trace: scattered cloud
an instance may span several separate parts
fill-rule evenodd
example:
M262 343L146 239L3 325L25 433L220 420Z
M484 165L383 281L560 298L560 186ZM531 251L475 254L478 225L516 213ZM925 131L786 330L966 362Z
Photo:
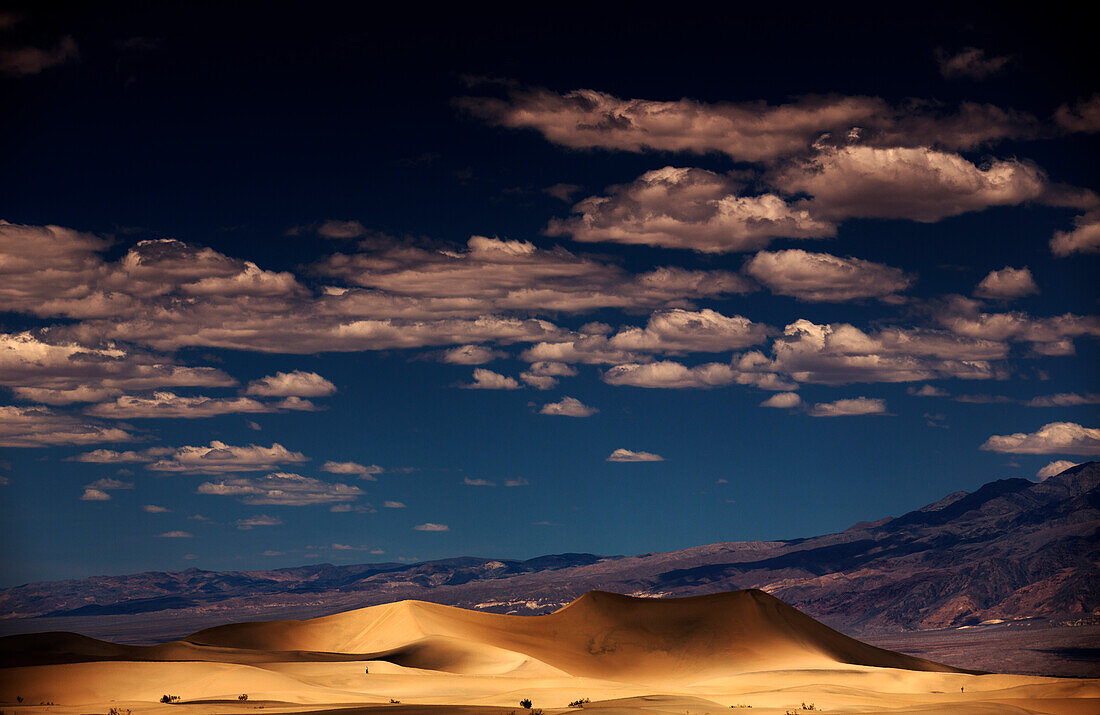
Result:
M577 370L564 362L548 361L535 361L527 369L520 374L520 378L524 383L541 390L551 389L557 385L560 377L578 375Z
M215 440L207 446L185 446L176 448L173 453L164 459L160 459L150 464L146 468L153 471L207 474L227 472L258 471L273 469L282 464L305 462L309 459L300 453L288 450L280 444L275 443L270 447L264 447L252 444L245 446L234 446Z
M263 515L258 515L251 517L237 520L235 524L239 530L249 530L255 527L266 526L278 526L284 523L280 518Z
M399 501L387 500L383 502L383 507L386 508L396 509L399 508L406 508L406 504Z
M134 436L125 430L104 425L42 407L0 406L0 447L40 447L60 445L78 445L111 442L126 442L135 440Z
M564 202L569 202L574 194L582 189L579 185L567 183L558 183L543 189L543 193L551 196Z
M934 314L933 318L948 330L962 337L992 341L1010 341L1031 343L1031 349L1038 354L1051 355L1068 355L1074 352L1072 339L1083 336L1100 337L1100 317L1075 315L1070 313L1038 319L1022 311L991 313L983 311L982 302L959 296L950 296Z
M1074 218L1074 228L1069 231L1056 231L1050 242L1051 249L1055 256L1065 257L1074 253L1100 253L1100 213L1091 213Z
M980 298L1009 300L1039 293L1039 289L1028 267L1018 269L1006 266L1004 269L992 271L981 280L973 294Z
M977 336L973 337L935 330L884 328L876 332L865 332L849 324L817 324L807 320L798 320L785 327L784 332L772 345L773 358L769 359L758 353L742 357L743 363L751 358L753 368L788 375L799 383L842 384L861 382L907 382L949 377L968 379L990 379L998 375L995 362L1007 357L1008 347L1001 342Z
M1038 471L1036 475L1041 481L1053 476L1060 474L1066 470L1078 466L1078 464L1067 460L1057 460L1049 463Z
M487 369L481 368L476 368L473 373L474 383L461 386L466 389L495 390L510 390L519 389L520 385L515 378L505 376Z
M508 353L480 345L463 345L444 351L442 358L442 362L465 365L477 365L487 363L500 358L507 357Z
M301 506L355 501L364 492L358 487L337 482L328 482L291 473L277 472L258 478L235 477L216 482L204 482L197 487L196 494L240 497L241 503L257 505Z
M180 530L176 530L174 531L170 531L159 534L158 535L159 538L193 538L193 534L189 532Z
M482 478L475 478L465 477L462 484L469 486L491 487L496 485L495 483Z
M504 483L505 487L516 487L529 486L530 482L526 479L521 477L522 478L506 479Z
M632 184L612 187L608 195L589 197L572 208L576 216L563 220L552 220L545 231L552 236L568 235L581 242L609 242L688 249L703 253L719 253L754 250L765 246L775 238L818 238L836 235L835 224L815 218L809 211L789 205L783 198L771 193L755 196L740 195L741 181L702 169L669 167L645 173Z
M539 414L547 415L577 417L581 418L590 416L600 411L596 408L584 405L580 400L566 396L557 402L544 404L540 409Z
M235 413L253 413L272 412L274 407L246 397L228 398L215 398L202 396L188 397L180 396L170 392L154 392L151 397L141 397L123 394L114 401L93 405L84 410L88 415L112 419L202 418Z
M634 451L623 448L617 448L609 455L605 461L614 462L655 462L664 461L663 457L657 454L643 451Z
M941 75L949 79L963 78L977 80L984 79L1001 71L1012 59L1008 56L987 56L983 49L972 47L967 47L952 53L942 49L937 50L936 57Z
M341 239L352 239L364 236L368 234L367 230L360 221L350 220L326 220L317 227L317 233L321 236L326 238Z
M604 308L652 309L672 305L680 306L693 299L742 292L747 282L735 274L721 271L689 271L666 267L632 275L616 264L574 254L559 246L548 249L539 248L530 242L475 236L468 240L465 249L431 249L410 245L364 245L361 252L350 254L337 253L319 262L313 269L320 275L345 281L355 288L331 288L320 306L326 314L369 320L429 321L439 326L444 319L483 319L477 326L486 327L484 317L509 313L575 313ZM434 344L477 344L497 336L468 329L466 335L438 340ZM527 333L517 339L528 339L537 330L550 335L556 328L546 322L526 322ZM422 337L421 345L433 344Z
M907 388L907 394L919 397L949 397L951 393L934 385L924 384L920 388L912 387Z
M764 342L769 334L768 326L754 322L739 315L729 317L710 309L691 311L680 309L672 309L652 313L645 328L630 327L622 328L607 340L606 346L623 354L653 352L668 354L681 354L693 352L723 352L739 349Z
M383 473L384 469L377 465L364 465L354 462L343 462L327 461L322 465L321 470L327 472L335 474L340 474L355 475L362 479L372 481L376 481L375 475Z
M1100 404L1100 393L1088 393L1084 394L1072 393L1057 393L1057 394L1037 396L1024 403L1031 407L1064 407L1084 405Z
M963 103L949 113L933 103L910 101L893 106L878 97L802 97L786 104L772 105L763 102L717 103L710 104L684 98L676 101L622 99L603 92L583 89L561 94L550 90L514 88L506 99L467 97L456 102L463 109L493 124L514 129L534 129L553 143L576 149L595 148L633 152L656 151L724 154L737 161L767 163L808 152L823 139L845 141L853 136L876 145L938 146L951 149L971 149L1007 137L1027 135L1033 129L1034 118L988 105Z
M52 48L44 48L29 46L0 50L0 73L12 77L25 77L38 74L47 69L59 66L75 60L79 57L79 51L75 40L70 36L66 36L60 39Z
M848 146L827 149L802 162L797 162L776 171L770 177L771 183L786 192L810 194L806 207L819 220L837 221L849 218L877 218L906 219L926 223L995 206L1015 205L1040 199L1048 189L1046 175L1035 166L1015 159L993 160L979 167L957 154L928 148Z
M428 522L426 523L414 526L413 529L418 531L437 532L442 532L449 531L449 527L447 525Z
M220 370L207 367L189 367L177 365L163 356L124 349L111 344L87 345L71 340L48 340L42 332L27 332L0 335L0 384L11 388L20 399L54 405L62 405L79 402L97 402L117 396L126 391L153 389L166 386L227 387L236 385L236 381ZM19 290L8 287L12 300L18 299ZM0 221L0 246L3 240L4 224ZM0 307L2 307L4 288L0 287ZM10 253L6 257L0 249L0 260L11 257ZM16 305L8 304L7 309L19 309Z
M798 393L792 392L777 393L760 403L760 406L765 407L790 409L799 407L802 403L802 400Z
M118 480L111 478L102 478L84 486L87 488L102 490L127 490L134 489L135 483Z
M1092 133L1100 131L1100 94L1095 94L1090 97L1077 102L1064 104L1057 109L1054 117L1056 124L1064 130L1069 132Z
M841 302L870 297L885 297L905 290L913 284L914 278L898 268L850 257L844 258L825 253L813 253L798 249L771 252L761 251L745 263L743 271L766 286L774 293L812 302Z
M722 363L707 363L690 367L676 361L663 361L643 364L631 363L613 366L602 374L603 381L612 385L669 389L692 388L714 388L735 384L755 386L761 389L790 391L798 387L795 383L784 380L774 373L765 371L743 370L734 365Z
M323 397L332 395L338 390L333 383L316 373L299 370L294 370L288 373L280 372L249 383L245 394L268 397Z
M85 501L104 501L112 499L109 494L99 489L85 488L81 497L80 500Z
M147 504L141 508L147 513L156 514L170 513L172 511L165 507L157 505Z
M878 415L887 414L886 404L884 399L870 399L862 397L847 399L842 399L827 403L816 403L808 414L814 417L833 417L871 415Z
M118 451L103 449L97 449L90 452L82 453L69 458L69 461L104 464L153 462L160 458L175 453L174 447L152 447L141 450Z
M1100 455L1100 429L1084 427L1078 424L1069 422L1053 422L1045 425L1034 433L1016 433L1008 435L994 435L981 445L982 450L1005 453L1024 454L1055 454L1059 453L1079 455Z

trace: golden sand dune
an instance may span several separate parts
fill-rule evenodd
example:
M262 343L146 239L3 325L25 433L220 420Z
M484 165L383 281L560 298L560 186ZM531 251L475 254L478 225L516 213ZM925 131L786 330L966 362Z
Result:
M785 712L810 703L832 712L1005 712L1100 713L1100 684L1093 681L970 673L941 664L873 647L839 633L761 591L752 590L676 599L644 599L593 591L551 615L510 617L409 600L307 620L240 623L204 630L179 641L147 647L117 645L72 634L41 634L0 639L0 702L5 713L19 695L33 712L30 703L55 702L49 712L88 713L114 706L140 712L158 710L161 694L179 695L184 702L171 706L190 713L243 712L260 706L277 713L342 709L346 715L382 708L411 712L477 711L477 707L516 707L526 697L549 712L583 697L592 700L584 708L604 712L730 712L730 705L753 705L753 713Z
M693 682L726 674L780 667L811 667L840 663L930 671L955 671L950 667L866 645L829 628L760 590L748 590L677 599L636 598L594 590L554 613L543 616L511 616L472 611L418 601L408 601L356 610L311 620L236 624L200 631L185 640L200 645L252 649L372 653L370 658L408 664L410 638L418 639L419 662L437 661L431 669L471 673L482 652L464 651L458 644L476 644L507 652L520 653L576 676L644 682ZM441 652L429 656L430 643Z

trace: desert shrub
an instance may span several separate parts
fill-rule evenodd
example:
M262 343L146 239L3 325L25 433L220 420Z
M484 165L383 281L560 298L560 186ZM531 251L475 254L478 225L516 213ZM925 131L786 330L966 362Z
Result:
M116 707L111 707L106 715L131 715L131 710L129 709L124 710L120 708Z
M400 701L395 699L391 698L389 702L392 704L400 704Z
M583 698L570 702L568 706L571 707L579 707L583 708L584 704L590 703L591 702L589 698Z
M174 695L164 694L160 700L161 703L171 703L180 700L180 696Z
M519 703L522 708L528 709L532 709L532 701L526 698L522 700Z
M246 694L241 694L238 698L239 701L247 701L248 699L248 695Z

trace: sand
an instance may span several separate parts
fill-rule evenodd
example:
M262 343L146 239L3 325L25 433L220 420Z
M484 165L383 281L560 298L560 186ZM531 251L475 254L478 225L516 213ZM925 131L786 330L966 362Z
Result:
M840 634L763 592L753 590L678 599L640 599L595 591L547 616L510 616L471 611L418 601L404 601L307 620L240 623L204 630L179 641L150 647L120 646L70 634L43 634L0 639L0 655L9 666L0 670L0 707L4 712L105 713L112 707L143 713L339 712L525 712L518 704L525 698L546 713L571 711L568 702L589 698L583 710L599 712L702 713L731 712L731 706L750 706L753 713L805 712L803 704L824 712L969 713L1100 713L1100 681L973 673L870 646ZM179 695L180 703L159 704L163 694Z

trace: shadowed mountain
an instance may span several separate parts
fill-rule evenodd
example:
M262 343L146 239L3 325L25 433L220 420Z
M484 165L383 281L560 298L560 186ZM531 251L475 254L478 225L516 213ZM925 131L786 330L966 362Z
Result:
M402 599L415 599L501 613L550 613L591 589L652 596L688 596L751 588L761 589L838 628L863 633L958 626L994 619L1092 615L1100 610L1100 463L1089 462L1037 483L1021 479L996 480L971 493L959 492L903 516L860 523L840 533L787 541L718 543L675 552L626 557L565 554L522 561L468 557L413 564L323 565L265 571L216 573L196 570L33 584L0 591L0 628L9 633L42 630L42 617L66 629L108 636L133 614L143 614L144 638L175 636L218 621L227 609L242 618L307 617Z

